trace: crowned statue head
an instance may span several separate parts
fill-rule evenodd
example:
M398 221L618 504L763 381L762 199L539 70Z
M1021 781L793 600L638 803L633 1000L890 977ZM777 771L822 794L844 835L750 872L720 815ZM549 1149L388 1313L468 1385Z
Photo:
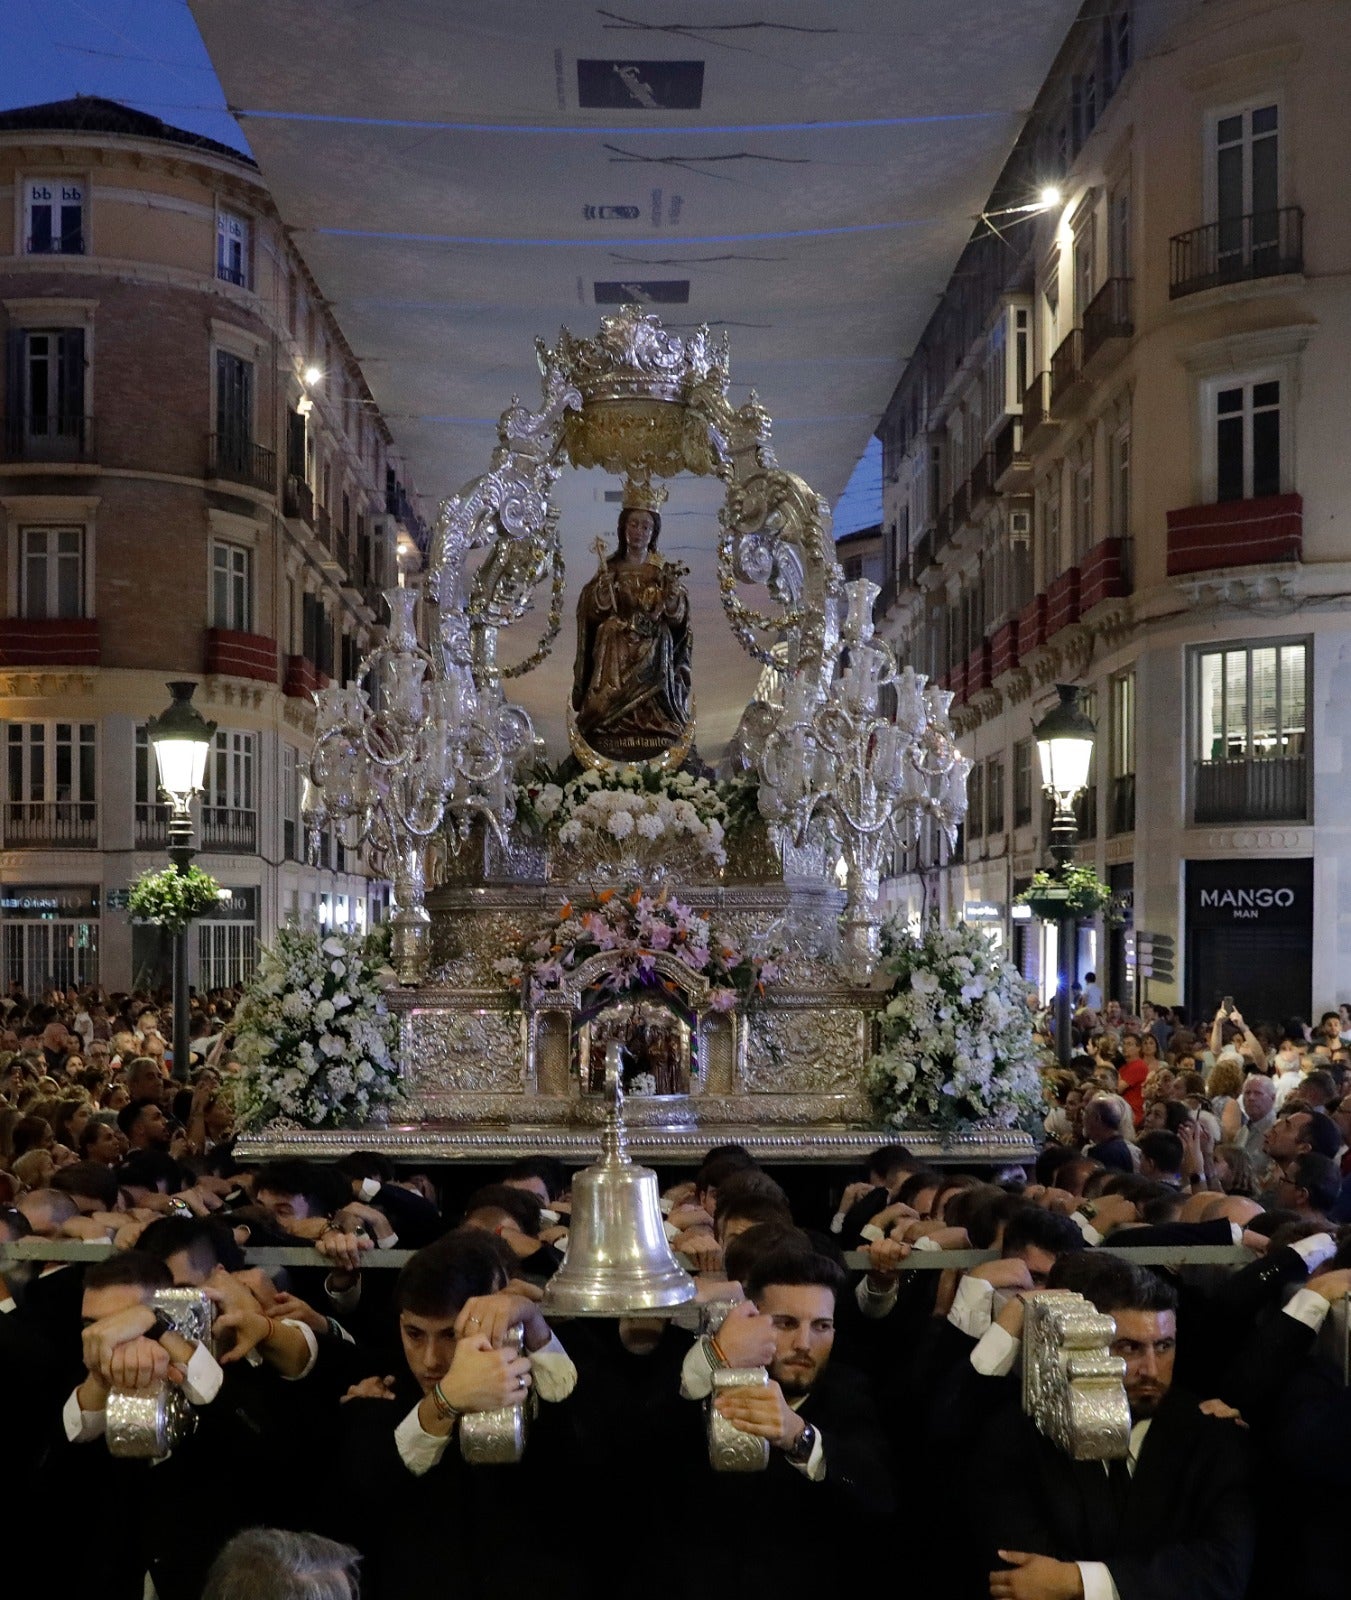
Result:
M662 485L652 483L647 475L631 474L625 478L622 503L617 524L617 547L611 562L632 562L645 560L656 549L661 529L660 507L668 498L668 490Z

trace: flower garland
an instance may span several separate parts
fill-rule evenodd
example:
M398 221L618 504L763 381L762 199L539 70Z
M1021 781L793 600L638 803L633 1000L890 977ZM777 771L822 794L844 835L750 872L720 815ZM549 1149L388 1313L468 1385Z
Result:
M548 778L523 785L522 805L567 848L599 843L609 846L641 843L658 851L668 844L692 844L719 867L726 861L723 845L727 812L717 787L707 779L682 771L667 773L647 764L628 764L604 771L588 770L560 785Z
M213 877L195 866L190 865L182 872L175 866L143 872L131 885L128 892L127 911L132 918L178 931L215 905L223 893L221 884Z
M286 1118L310 1127L355 1126L384 1119L403 1097L396 1055L397 1021L385 1004L384 989L395 979L385 960L382 936L331 934L290 926L280 929L272 946L264 946L241 1003L236 1051L244 1067L239 1086L240 1121L250 1127Z
M931 1125L946 1133L977 1124L1012 1126L1037 1109L1040 1098L1040 1079L1025 981L1017 970L1000 959L981 930L964 924L951 928L927 927L917 938L894 920L883 928L883 969L893 977L888 1002L879 1014L880 1048L868 1063L866 1082L876 1114L887 1127Z
M653 896L639 887L626 894L606 889L585 905L563 904L558 920L512 955L493 962L494 969L522 1000L533 1002L546 992L560 988L572 971L598 952L609 953L614 964L597 989L618 994L670 984L657 973L655 955L667 951L710 982L712 1009L727 1012L764 995L765 986L780 977L781 950L751 952L718 931L704 912L694 910L665 892Z

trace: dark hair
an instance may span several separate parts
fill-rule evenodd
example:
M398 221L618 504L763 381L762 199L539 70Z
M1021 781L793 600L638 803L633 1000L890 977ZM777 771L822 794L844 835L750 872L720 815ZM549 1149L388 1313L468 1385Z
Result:
M911 1172L919 1165L918 1161L908 1148L899 1143L880 1147L872 1152L868 1158L867 1167L869 1175L876 1174L881 1175L889 1183L898 1172Z
M1115 1298L1119 1301L1130 1293L1132 1267L1124 1258L1105 1251L1086 1250L1059 1256L1047 1275L1047 1287L1079 1293L1100 1309L1104 1300Z
M70 1195L98 1201L105 1212L116 1208L119 1186L117 1177L112 1169L100 1163L81 1161L72 1164L55 1173L50 1182L49 1187Z
M1311 1206L1317 1211L1326 1213L1337 1200L1341 1187L1341 1176L1335 1160L1321 1154L1310 1152L1297 1156L1291 1164L1287 1176L1292 1186L1304 1189L1308 1195Z
M767 1196L752 1194L740 1194L725 1208L722 1203L720 1193L714 1232L720 1239L730 1221L748 1222L753 1225L774 1224L793 1226L793 1218L786 1202Z
M1119 1194L1139 1207L1160 1199L1175 1198L1176 1191L1154 1179L1133 1172L1127 1173L1122 1172L1113 1174L1102 1187L1101 1194Z
M700 1196L726 1182L733 1174L756 1169L757 1164L747 1152L739 1147L723 1147L708 1153L694 1178L693 1183L695 1196Z
M617 522L617 537L620 545L614 556L610 557L611 563L624 555L623 539L626 523L629 517L636 512L645 512L652 517L653 525L653 532L649 548L656 549L661 529L661 517L659 513L646 507L623 506L619 512Z
M1036 1247L1056 1256L1084 1249L1084 1237L1078 1226L1068 1217L1033 1205L1019 1206L1010 1217L1004 1231L1001 1253L1004 1258L1012 1257L1025 1248Z
M1137 1143L1142 1157L1147 1157L1157 1171L1169 1174L1179 1174L1184 1153L1182 1140L1176 1133L1166 1130L1153 1130L1143 1135Z
M132 1100L118 1110L116 1116L117 1126L124 1135L130 1138L142 1113L150 1109L159 1109L157 1102L150 1100Z
M253 1191L255 1196L265 1192L294 1197L301 1196L312 1209L329 1216L350 1200L350 1184L332 1167L321 1167L304 1160L282 1159L265 1164L256 1174Z
M83 1284L85 1290L128 1286L151 1291L172 1286L172 1277L165 1262L147 1252L137 1249L114 1254L91 1264L85 1270Z
M246 1258L227 1224L213 1216L208 1218L186 1217L161 1217L150 1223L139 1238L138 1249L167 1263L171 1256L186 1252L196 1270L207 1276L217 1264L233 1274L246 1266Z
M31 1236L32 1226L26 1215L12 1204L0 1204L0 1228L8 1231L10 1243Z
M173 1194L182 1186L182 1170L179 1164L165 1152L154 1150L139 1150L132 1152L117 1172L119 1183L125 1187L139 1187L154 1190L163 1182L166 1186L165 1192Z
M470 1298L496 1292L508 1280L499 1243L479 1230L463 1229L446 1235L415 1253L399 1272L394 1293L396 1311L431 1317L454 1317Z
M727 1245L724 1257L724 1271L730 1281L744 1284L760 1258L776 1254L785 1247L810 1252L811 1242L806 1233L792 1224L772 1221L760 1223L740 1234Z
M1317 1089L1329 1100L1336 1098L1338 1090L1337 1080L1329 1068L1318 1068L1306 1075L1294 1092L1294 1098L1299 1099L1303 1091L1310 1087Z
M1331 1118L1321 1112L1305 1111L1309 1124L1297 1137L1299 1141L1308 1144L1312 1153L1335 1159L1342 1143L1340 1131Z
M503 1180L541 1179L551 1199L558 1198L566 1192L568 1182L566 1169L560 1161L553 1157L538 1155L521 1158L510 1164L503 1174Z
M917 1167L897 1190L896 1202L912 1205L914 1197L927 1188L940 1189L943 1183L943 1175L934 1169L925 1167Z
M1037 1183L1045 1187L1055 1186L1053 1180L1063 1166L1077 1157L1079 1153L1074 1147L1062 1145L1049 1145L1038 1154L1035 1165L1035 1178Z
M393 1181L395 1174L393 1163L385 1156L375 1151L359 1150L345 1155L334 1164L334 1170L349 1179L376 1179L382 1184Z
M31 1149L38 1148L43 1138L52 1132L46 1119L40 1116L30 1114L22 1117L14 1124L10 1137L12 1160L17 1159Z
M1112 1274L1090 1280L1090 1286L1081 1290L1100 1312L1109 1314L1115 1311L1176 1312L1178 1308L1178 1292L1172 1284L1148 1269L1124 1262L1124 1275Z
M95 1141L102 1132L110 1126L106 1118L91 1116L78 1138L78 1153L82 1159L86 1158L88 1149Z
M504 1213L527 1236L538 1239L541 1229L541 1212L543 1208L539 1198L531 1192L503 1184L490 1184L477 1189L465 1202L464 1215L466 1219L481 1211L496 1211Z
M1018 1196L994 1185L983 1183L974 1185L954 1194L944 1213L944 1220L948 1225L965 1228L973 1248L990 1248L1001 1224L1017 1209L1021 1202Z
M791 1206L786 1193L772 1177L758 1168L748 1168L737 1172L724 1183L717 1186L714 1223L716 1228L729 1214L746 1215L744 1208L747 1203L764 1201L774 1205L791 1221Z
M788 1245L762 1255L753 1265L743 1285L748 1298L755 1299L769 1286L816 1286L828 1289L837 1300L846 1282L845 1272L835 1261L811 1249L804 1250L800 1246Z

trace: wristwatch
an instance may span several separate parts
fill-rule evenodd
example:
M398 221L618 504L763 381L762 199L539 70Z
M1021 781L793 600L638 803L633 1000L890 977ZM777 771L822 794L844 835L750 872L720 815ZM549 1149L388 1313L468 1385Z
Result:
M810 1460L816 1441L816 1429L808 1422L795 1442L785 1452L788 1460L796 1465L806 1465Z
M146 1337L158 1342L168 1333L175 1333L179 1331L173 1321L157 1306L154 1310L154 1320L150 1328L147 1332Z
M1090 1201L1086 1201L1077 1208L1080 1215L1084 1216L1087 1220L1091 1222L1095 1219L1098 1209L1096 1205Z

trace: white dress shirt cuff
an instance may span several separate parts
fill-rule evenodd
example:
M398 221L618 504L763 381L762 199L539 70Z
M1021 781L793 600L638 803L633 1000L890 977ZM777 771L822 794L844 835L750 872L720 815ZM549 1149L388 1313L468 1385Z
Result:
M814 1482L821 1482L826 1474L826 1464L821 1434L819 1430L815 1430L811 1452L806 1462L791 1461L790 1464L805 1477Z
M1092 1222L1081 1212L1076 1210L1070 1213L1071 1219L1079 1229L1086 1243L1092 1248L1102 1244L1104 1235L1092 1226Z
M566 1399L576 1386L578 1374L575 1365L556 1335L552 1334L548 1344L529 1353L534 1388L541 1401L552 1403Z
M1330 1233L1320 1233L1294 1242L1291 1247L1303 1258L1307 1271L1311 1274L1336 1254L1338 1246Z
M336 1274L330 1273L324 1279L323 1286L325 1295L333 1307L338 1311L349 1312L356 1309L360 1301L362 1288L359 1273L350 1288L335 1290L332 1286L332 1281Z
M865 1274L856 1287L855 1296L857 1305L862 1315L869 1319L878 1320L886 1317L895 1307L898 1296L898 1284L894 1283L883 1291L876 1291L871 1288L869 1276Z
M705 1339L698 1339L688 1350L682 1363L680 1390L681 1397L688 1400L704 1400L712 1391L711 1375L712 1369Z
M1083 1600L1120 1600L1119 1592L1105 1563L1091 1561L1081 1561L1076 1563L1080 1571L1083 1590Z
M993 1317L994 1286L985 1280L968 1275L961 1278L948 1319L953 1326L970 1337L978 1340L990 1327Z
M940 1252L942 1248L938 1241L928 1236L921 1236L910 1242L913 1250L936 1252Z
M422 1476L439 1462L450 1442L452 1435L439 1436L428 1434L421 1426L416 1405L395 1429L396 1448L406 1468L415 1476Z
M307 1324L295 1319L287 1318L282 1320L281 1325L297 1328L301 1331L308 1349L308 1357L305 1365L301 1371L293 1375L283 1375L287 1381L299 1381L309 1376L313 1370L318 1358L319 1349L318 1340L312 1329Z
M1304 1324L1316 1333L1321 1329L1331 1309L1330 1302L1321 1295L1310 1289L1305 1288L1297 1291L1283 1307L1284 1314Z
M191 1403L199 1406L209 1404L216 1398L223 1380L222 1368L204 1344L198 1342L189 1361L182 1387L186 1396Z
M67 1440L72 1444L87 1442L102 1436L106 1429L106 1413L102 1411L84 1412L79 1405L78 1388L71 1392L63 1408L62 1414L63 1426Z
M997 1323L992 1323L983 1335L971 1353L970 1362L975 1371L985 1376L1000 1377L1008 1375L1014 1369L1021 1349L1021 1341Z

